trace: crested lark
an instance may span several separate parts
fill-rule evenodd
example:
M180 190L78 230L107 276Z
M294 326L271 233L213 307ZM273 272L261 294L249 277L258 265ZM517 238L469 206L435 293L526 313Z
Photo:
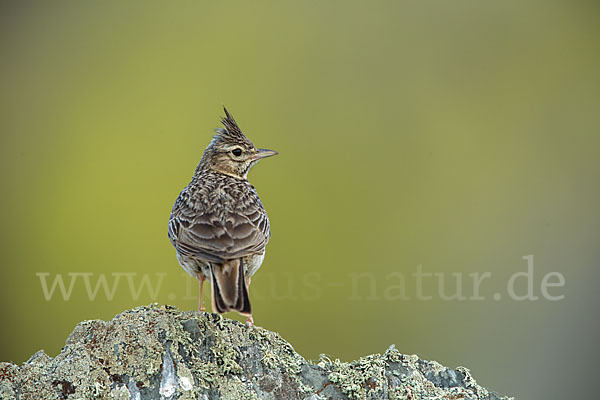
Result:
M175 249L178 261L185 271L199 280L199 298L198 309L204 311L202 300L202 288L205 278L211 282L213 311L220 313L234 310L248 317L247 324L253 323L248 291L252 275L261 267L270 233L268 217L255 189L247 180L247 173L260 159L278 154L273 150L258 149L242 132L231 115L225 110L226 117L221 120L225 128L216 130L216 134L206 149L188 186L183 189L176 200L169 219L168 235Z

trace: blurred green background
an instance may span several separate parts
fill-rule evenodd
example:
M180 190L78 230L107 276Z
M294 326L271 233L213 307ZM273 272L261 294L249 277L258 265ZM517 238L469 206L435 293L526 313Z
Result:
M383 350L394 342L403 353L415 353L451 366L465 365L472 370L479 383L501 393L529 399L593 398L598 356L599 257L600 49L598 3L590 1L385 1L225 2L5 1L0 4L0 92L1 234L0 310L2 317L0 360L23 362L40 348L55 356L80 319L108 319L125 309L155 301L195 309L196 283L181 270L167 236L167 221L174 199L188 182L226 105L255 145L279 150L280 156L261 162L249 175L271 217L272 237L264 264L254 279L251 292L257 325L280 332L307 359L323 353L346 360ZM471 296L469 273L492 273L480 288L484 300L444 301L431 277L422 289L433 299L417 300L413 275L420 264L424 272L445 273L449 294L454 273L462 273L464 294ZM123 273L110 301L102 288L91 300L83 275L76 276L67 301L56 291L47 301L39 273L47 273L48 286L59 273L68 288L73 273L87 274L92 290L102 273L111 287L117 273ZM523 256L534 254L534 288L538 301L516 301L507 297L509 276L527 269ZM565 299L550 302L540 295L541 280L549 272L561 272L566 285L549 290ZM130 278L136 289L145 275L154 286L156 297L143 288L136 299L128 285ZM396 272L406 277L406 299L398 298ZM524 293L526 284L520 280L516 291Z

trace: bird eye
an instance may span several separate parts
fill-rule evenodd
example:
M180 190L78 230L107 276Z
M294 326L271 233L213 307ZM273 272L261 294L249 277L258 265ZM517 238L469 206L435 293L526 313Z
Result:
M231 152L234 156L238 157L242 154L242 150L239 148L237 148L231 151Z

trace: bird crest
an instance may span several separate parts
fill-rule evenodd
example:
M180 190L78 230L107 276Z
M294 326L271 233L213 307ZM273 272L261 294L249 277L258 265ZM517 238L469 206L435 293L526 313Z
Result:
M250 142L240 129L232 115L228 111L224 106L224 111L226 115L221 121L225 128L219 128L215 129L216 134L214 139L228 141L235 141Z

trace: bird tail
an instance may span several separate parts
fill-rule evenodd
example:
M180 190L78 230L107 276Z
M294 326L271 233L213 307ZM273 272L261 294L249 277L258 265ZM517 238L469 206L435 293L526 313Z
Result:
M233 310L245 315L251 315L251 307L244 277L244 268L242 259L234 259L221 264L215 263L210 263L211 274L212 302L213 310L219 313L222 313Z

